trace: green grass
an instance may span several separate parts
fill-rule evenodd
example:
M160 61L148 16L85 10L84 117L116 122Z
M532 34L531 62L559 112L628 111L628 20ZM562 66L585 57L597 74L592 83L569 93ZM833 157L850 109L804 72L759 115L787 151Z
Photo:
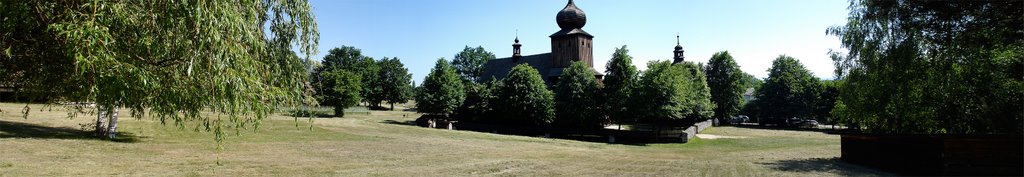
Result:
M79 126L95 120L89 114L70 119L58 106L49 111L39 111L40 105L32 105L33 110L27 118L22 118L20 111L24 104L0 103L0 176L254 176L507 176L813 176L890 175L839 162L839 136L813 132L751 129L727 127L710 128L701 133L747 137L739 139L698 139L686 144L663 144L625 145L447 130L422 128L399 123L413 120L418 114L396 111L373 111L368 115L350 115L345 118L321 118L313 120L312 130L307 119L273 115L259 130L241 130L238 135L231 133L223 144L223 150L218 150L211 133L182 129L147 118L141 119L122 118L120 129L123 138L117 142L91 138Z

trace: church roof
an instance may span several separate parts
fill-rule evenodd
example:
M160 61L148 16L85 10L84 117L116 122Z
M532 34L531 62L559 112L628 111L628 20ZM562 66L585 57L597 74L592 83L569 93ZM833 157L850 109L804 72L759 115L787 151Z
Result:
M552 58L551 53L542 53L533 55L523 56L515 62L512 62L512 57L493 59L487 61L484 66L484 70L481 77L488 81L491 78L500 79L504 78L514 66L525 63L537 70L541 74L542 78L546 83L551 84L550 77L560 76L563 72L564 68L556 68L552 66ZM604 74L592 68L588 68L596 75L603 76Z
M582 30L582 29L577 28L575 29L563 29L549 36L550 37L562 36L567 35L577 34L581 34L587 36L592 37L594 36L590 34Z
M552 68L551 53L542 53L533 55L523 56L514 63L512 57L493 59L487 61L484 66L484 70L481 77L487 80L491 78L500 79L504 78L513 67L520 64L527 64L536 69L543 77L542 78L547 82L548 78L547 77L550 69Z

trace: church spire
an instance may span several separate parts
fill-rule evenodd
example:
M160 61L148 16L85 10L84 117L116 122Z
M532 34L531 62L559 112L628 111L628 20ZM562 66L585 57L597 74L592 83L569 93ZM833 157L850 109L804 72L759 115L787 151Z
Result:
M677 46L675 46L673 61L673 64L683 62L685 57L684 56L684 51L682 46L681 45L679 37L679 35L677 32Z
M518 62L518 60L522 57L521 54L521 46L523 46L519 43L518 34L518 30L516 30L516 36L514 40L513 49L513 57L512 55L513 62Z

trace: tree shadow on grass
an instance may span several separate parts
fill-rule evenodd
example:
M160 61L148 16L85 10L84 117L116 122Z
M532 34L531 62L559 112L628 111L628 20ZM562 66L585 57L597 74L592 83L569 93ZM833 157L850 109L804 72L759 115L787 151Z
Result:
M92 140L111 140L109 138L95 136L94 132L65 127L50 127L27 123L15 122L0 120L0 138L25 138L48 139L69 139ZM140 138L132 133L124 132L117 132L117 137L110 141L126 143L133 143L138 142Z
M758 163L767 166L771 169L790 172L824 172L836 174L843 176L890 176L894 174L887 174L883 172L876 171L868 168L843 162L837 157L830 158L821 158L799 159L779 160L779 161L764 163Z
M384 120L380 122L383 123L397 125L415 126L417 126L415 121L410 120L404 121L388 120Z

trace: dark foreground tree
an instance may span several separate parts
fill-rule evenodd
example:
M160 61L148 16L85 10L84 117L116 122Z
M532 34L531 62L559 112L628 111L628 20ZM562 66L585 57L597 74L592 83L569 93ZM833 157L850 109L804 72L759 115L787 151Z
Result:
M300 105L309 62L303 62L316 52L318 36L317 26L309 4L306 0L286 1L267 0L263 1L206 1L202 3L175 3L160 1L10 1L0 4L0 30L0 49L3 53L0 57L0 78L21 95L47 100L51 103L68 102L94 102L102 107L125 107L132 110L132 117L141 118L147 111L164 122L171 119L177 126L208 125L203 130L214 131L219 142L223 134L222 128L257 126L259 122L280 107ZM292 46L303 54L305 58L290 57L284 54L292 53ZM229 116L204 116L200 111L211 111ZM84 108L74 107L72 114Z
M462 103L465 98L463 85L455 71L444 58L439 58L434 67L425 79L422 86L416 96L416 101L417 111L423 113L437 115L447 116L454 112L457 107Z
M602 91L604 95L602 102L605 106L605 111L608 115L611 121L617 124L630 123L634 123L638 117L637 109L632 98L636 89L638 80L638 72L632 61L632 57L628 55L628 50L625 45L620 48L616 48L606 67Z
M765 82L757 94L757 98L761 114L761 123L784 124L786 119L795 118L809 118L812 114L818 94L819 84L817 79L796 59L785 55L781 55L773 61L772 68L769 69L769 75Z
M989 133L1022 133L1024 118L1024 68L1024 5L1024 1L913 1L860 0L851 2L847 25L830 27L826 33L840 37L844 48L849 49L848 53L832 53L838 72L844 81L840 93L840 103L835 111L844 122L868 132L889 133L950 133L954 134Z
M515 125L546 125L552 122L554 115L554 105L552 92L548 90L545 84L537 70L525 64L521 64L514 67L502 81L499 88L495 92L494 102L496 111L499 111L500 116L498 122Z
M721 119L729 118L738 114L740 110L743 100L743 94L747 89L744 85L744 73L739 67L735 60L727 51L716 52L709 61L706 71L707 75L707 84L711 92L711 100L716 106L714 113L714 117Z
M598 87L594 74L583 62L573 62L570 66L563 71L555 88L554 97L556 111L554 124L558 126L585 129L597 129L602 128L607 121L603 117L600 113L600 106L597 101Z

